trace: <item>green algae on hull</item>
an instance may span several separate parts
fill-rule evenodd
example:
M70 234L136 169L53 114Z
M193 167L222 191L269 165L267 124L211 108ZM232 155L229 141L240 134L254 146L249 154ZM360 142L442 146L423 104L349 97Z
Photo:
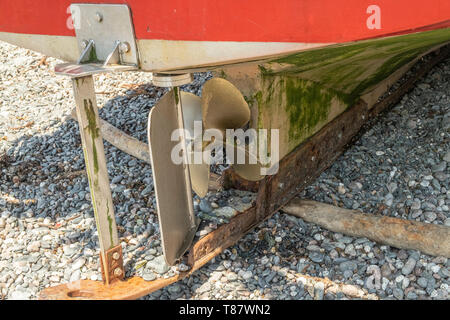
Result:
M316 132L334 117L356 103L362 95L368 92L399 69L434 47L450 41L450 29L442 29L428 32L364 41L312 50L294 54L259 65L259 90L247 99L252 105L257 103L258 107L257 128L271 128L280 130L280 138L286 133L284 140L279 142L286 146L285 152L290 151Z
M329 91L325 90L313 82L309 82L301 79L287 78L284 82L286 101L286 112L288 113L289 121L289 138L295 140L296 140L307 134L321 122L325 121L327 118L333 96Z
M345 105L342 101L340 94L322 86L312 81L288 76L267 76L261 81L263 90L259 91L251 97L252 103L258 102L258 128L263 129L279 129L280 133L281 145L287 145L288 150L293 149L298 143L317 131L320 126L326 123L334 101L336 107L340 108Z
M450 28L379 39L367 40L353 43L336 45L293 54L273 60L261 66L260 71L263 76L286 75L312 80L342 93L342 97L346 97L346 102L351 105L365 92L388 77L394 72L431 48L440 44L450 41Z

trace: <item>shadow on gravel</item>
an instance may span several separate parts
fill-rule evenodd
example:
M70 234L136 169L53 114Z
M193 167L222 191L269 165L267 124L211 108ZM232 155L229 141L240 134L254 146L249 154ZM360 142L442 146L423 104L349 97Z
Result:
M9 222L15 235L23 231L27 232L27 242L40 239L41 244L40 255L44 248L56 261L62 252L69 258L68 264L81 257L85 257L86 249L91 251L94 262L98 262L98 240L85 168L78 125L69 115L61 121L56 120L48 127L39 129L45 134L24 135L9 144L8 148L0 157L0 216L13 221ZM119 235L127 244L124 252L127 275L135 274L134 264L145 257L148 248L156 248L158 254L159 233L155 205L151 166L119 150L105 141L105 151ZM126 93L108 100L99 111L100 117L126 133L142 141L147 143L147 125L148 113L155 103L169 89L153 87L147 84L128 86ZM181 88L199 95L202 79L195 75L194 82ZM57 241L42 241L42 236L49 234L56 229L60 235ZM22 250L23 255L32 255L26 244ZM65 276L59 283L68 282L69 278ZM5 256L8 260L13 256L9 253ZM11 265L17 260L14 255ZM68 246L71 252L65 251ZM28 239L30 233L34 234Z

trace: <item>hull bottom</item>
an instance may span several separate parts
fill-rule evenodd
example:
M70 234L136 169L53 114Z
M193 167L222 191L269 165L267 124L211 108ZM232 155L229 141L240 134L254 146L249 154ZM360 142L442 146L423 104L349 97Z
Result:
M197 71L206 70L211 67L273 57L330 45L330 43L306 43L272 42L244 42L222 41L180 41L158 40L136 40L139 53L140 67L143 71L155 72L170 71L184 71L193 69ZM80 55L80 51L75 37L11 33L0 32L0 40L56 58L69 62L77 61Z

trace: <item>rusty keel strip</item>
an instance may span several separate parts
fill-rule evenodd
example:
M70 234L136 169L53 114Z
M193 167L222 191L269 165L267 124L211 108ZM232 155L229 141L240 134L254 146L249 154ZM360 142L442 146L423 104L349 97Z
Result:
M188 260L191 270L170 278L147 282L141 278L136 277L106 285L99 281L82 280L45 289L41 292L40 299L135 299L165 287L190 275L208 262L228 247L233 245L244 235L289 202L299 192L312 182L342 154L346 147L369 119L397 103L404 93L411 89L415 82L434 66L450 56L450 46L446 45L437 52L431 53L431 59L425 64L414 70L414 74L403 83L393 92L369 110L366 103L360 101L329 123L320 131L281 160L278 174L269 176L257 184L241 181L233 172L227 172L223 178L224 184L229 187L258 190L256 202L251 208L231 219L230 223L222 226L196 242L191 248L188 254Z

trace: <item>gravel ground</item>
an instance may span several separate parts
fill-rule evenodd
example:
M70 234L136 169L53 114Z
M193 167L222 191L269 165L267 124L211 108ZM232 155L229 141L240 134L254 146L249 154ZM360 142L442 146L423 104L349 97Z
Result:
M0 299L35 299L39 291L46 287L79 279L101 279L98 257L98 243L77 124L69 117L73 102L70 79L53 75L53 68L58 61L49 57L43 65L41 55L0 42ZM358 239L331 232L282 213L278 213L190 277L156 292L142 299L432 299L448 299L450 262L445 257L435 257L379 245L365 238ZM432 70L397 106L378 121L300 196L363 211L450 226L449 211L450 199L448 166L450 161L449 135L450 119L450 59ZM187 267L183 264L170 268L162 260L150 165L133 158L105 142L105 148L120 238L123 244L127 276L137 274L148 280L170 276ZM147 113L165 90L145 85L151 78L146 72L95 76L101 117L132 136L146 142ZM207 195L205 200L193 199L196 211L203 221L197 236L202 237L254 201L254 194L231 190ZM209 78L210 74L196 74L194 82L183 89L200 95L200 84Z

